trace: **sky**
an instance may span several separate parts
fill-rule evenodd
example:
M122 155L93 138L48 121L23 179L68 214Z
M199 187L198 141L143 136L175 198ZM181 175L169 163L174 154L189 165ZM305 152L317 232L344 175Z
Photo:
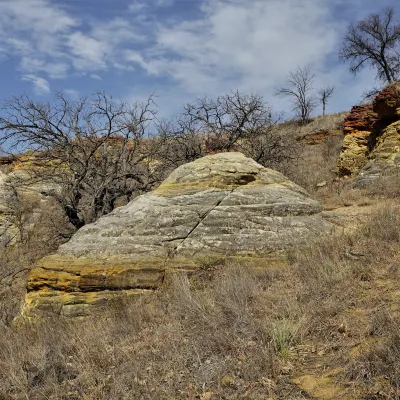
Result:
M24 93L37 100L44 101L51 100L55 91L62 91L72 99L102 90L117 98L131 102L143 100L153 92L162 116L171 117L180 112L183 104L204 96L215 97L236 89L244 93L261 94L276 112L284 112L289 118L291 107L287 100L274 96L277 87L284 85L287 74L298 67L309 66L316 75L315 87L334 85L336 90L328 106L328 112L343 111L360 102L362 93L374 86L374 71L366 69L355 77L348 72L347 65L339 61L338 54L347 26L386 6L393 6L400 20L400 5L398 1L377 0L0 0L0 69L1 99Z

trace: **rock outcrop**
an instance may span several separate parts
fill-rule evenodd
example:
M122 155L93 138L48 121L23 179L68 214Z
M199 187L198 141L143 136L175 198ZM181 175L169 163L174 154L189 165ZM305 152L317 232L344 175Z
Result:
M341 154L340 153L338 164L338 171L340 175L351 175L357 172L365 165L370 148L370 140L374 125L377 120L377 116L373 109L372 104L357 106L353 107L350 114L346 119L344 123L344 137Z
M388 87L384 89L378 94L373 103L373 109L379 119L391 118L400 119L400 84L398 83Z
M323 219L320 214L322 207L318 202L310 198L307 192L276 171L265 168L240 153L222 153L205 157L177 168L155 191L138 197L125 206L116 209L96 222L80 229L69 242L61 246L57 253L42 259L30 273L26 298L25 313L29 314L43 310L51 310L64 315L80 315L85 313L90 304L103 302L121 293L134 294L159 287L168 272L181 270L192 271L199 267L197 261L200 256L211 256L258 257L264 260L273 255L300 244L331 229L331 224Z
M60 191L60 187L52 182L46 181L37 181L33 179L28 167L23 166L19 167L16 162L5 164L7 158L3 157L0 161L0 166L6 165L6 173L0 170L0 249L6 245L14 243L18 240L19 230L15 224L19 217L17 215L25 206L21 203L29 204L30 210L28 214L25 209L24 221L25 227L34 224L39 218L43 210L46 206L47 201L45 193Z
M360 171L356 179L355 184L358 187L367 187L377 179L384 176L398 176L400 181L400 121L396 121L383 130L380 136L377 137L375 146L369 155L369 159L365 165Z
M0 248L9 243L12 238L14 234L14 229L12 224L14 211L12 208L13 203L16 201L15 197L15 193L12 189L7 180L7 175L0 171Z
M342 175L357 175L355 185L359 187L365 187L378 178L385 175L400 174L400 84L398 83L386 88L379 93L372 104L354 107L345 122L343 147L338 161L338 172Z

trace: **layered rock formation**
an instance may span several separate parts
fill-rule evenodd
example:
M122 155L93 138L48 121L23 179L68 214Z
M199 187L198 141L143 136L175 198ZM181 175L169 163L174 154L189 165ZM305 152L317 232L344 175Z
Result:
M357 175L356 186L365 187L379 177L400 173L400 84L397 83L382 90L372 104L354 107L345 122L343 148L339 158L338 171L341 175Z
M372 138L373 146L371 151L368 156L368 160L358 175L356 182L356 186L364 188L381 176L393 176L398 175L400 180L400 84L395 84L385 89L379 93L373 103L373 108L378 117L378 121L376 122L372 131Z
M346 119L344 123L344 137L342 151L339 157L338 166L338 172L342 175L351 175L358 172L365 164L370 150L370 140L374 125L377 120L377 116L373 109L372 104L357 106L353 107L350 114Z
M121 293L134 294L159 287L167 272L181 270L191 271L198 268L197 260L199 256L225 255L239 257L253 256L264 258L305 242L314 236L330 231L332 225L321 218L322 206L308 196L307 192L276 171L265 168L240 153L222 153L208 156L178 168L153 192L141 196L78 231L69 242L61 246L57 253L41 260L29 276L25 313L30 313L48 309L64 315L83 315L90 304L102 302Z

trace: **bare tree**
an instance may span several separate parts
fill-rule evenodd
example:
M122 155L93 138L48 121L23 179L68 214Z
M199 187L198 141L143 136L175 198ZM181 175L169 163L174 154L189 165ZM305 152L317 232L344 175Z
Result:
M277 123L266 128L257 134L248 137L239 143L238 149L246 155L265 167L273 168L285 173L289 165L296 165L299 157L300 157L300 148L299 143L294 140L292 135L286 135L279 130Z
M36 102L25 96L17 97L5 101L0 118L0 144L28 164L30 168L23 168L25 175L29 172L29 183L46 183L45 194L54 197L62 207L72 224L77 228L111 211L119 197L125 195L130 196L135 192L143 191L153 184L151 169L152 155L148 152L145 139L149 123L154 119L155 113L151 95L146 102L130 105L116 101L100 91L91 98L84 97L76 101L70 101L61 93L56 94L56 100L53 104ZM24 176L25 184L28 179Z
M394 9L390 7L382 10L380 14L371 14L365 19L361 21L356 25L350 24L347 30L347 34L344 38L342 48L339 54L340 59L344 61L350 61L350 72L357 74L361 69L367 65L376 70L378 79L383 82L388 83L392 83L398 79L400 71L400 55L399 51L400 39L400 25L394 19Z
M248 95L235 91L216 98L215 100L206 98L197 99L195 103L184 106L184 113L179 117L186 131L200 133L204 134L206 138L206 146L208 151L231 151L240 140L245 138L263 130L271 124L272 116L271 108L266 104L261 96L255 95Z
M318 91L319 100L321 101L323 108L323 116L325 116L327 102L334 92L335 88L334 86L325 86Z
M293 106L293 110L296 114L302 124L307 124L310 118L312 112L316 106L316 101L313 92L313 85L315 81L315 76L311 71L309 67L299 67L294 71L289 73L287 77L287 86L276 89L276 95L281 96L288 97L291 99Z
M157 136L153 138L153 144L157 149L157 158L161 164L163 169L166 174L180 165L193 161L205 155L205 136L196 130L197 126L196 121L192 121L192 118L186 115L182 115L174 120L161 120L157 125Z

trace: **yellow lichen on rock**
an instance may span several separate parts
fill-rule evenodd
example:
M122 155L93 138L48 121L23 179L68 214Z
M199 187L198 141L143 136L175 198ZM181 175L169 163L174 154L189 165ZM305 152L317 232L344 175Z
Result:
M356 131L355 133L345 136L343 140L343 149L339 157L339 169L343 175L349 175L358 172L365 164L369 149L368 145L369 139L371 132L365 131Z

